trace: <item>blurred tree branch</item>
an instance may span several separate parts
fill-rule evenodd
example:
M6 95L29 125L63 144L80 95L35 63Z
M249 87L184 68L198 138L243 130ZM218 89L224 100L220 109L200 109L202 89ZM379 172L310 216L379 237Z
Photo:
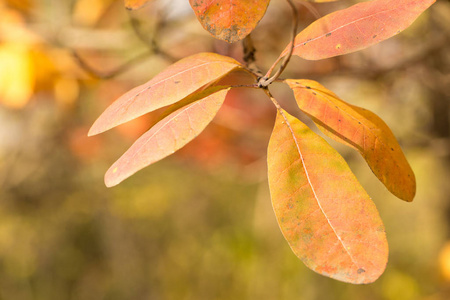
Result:
M111 71L101 71L95 69L91 66L78 54L76 50L71 49L72 54L74 58L80 67L91 75L98 78L103 79L109 79L117 76L129 70L135 65L148 58L152 53L147 52L137 56L128 61L117 68Z

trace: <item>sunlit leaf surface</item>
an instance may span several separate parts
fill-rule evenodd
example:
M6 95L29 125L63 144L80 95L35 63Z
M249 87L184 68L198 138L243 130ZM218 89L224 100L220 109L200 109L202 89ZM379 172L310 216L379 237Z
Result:
M357 4L348 8L330 14L314 22L296 36L293 54L309 60L315 60L322 59L353 52L363 49L393 36L399 33L405 29L424 11L436 1L434 0L375 0ZM284 51L282 55L286 55L289 49L289 45Z
M313 80L285 80L293 90L299 108L310 116L322 131L332 138L351 146L360 152L374 173L393 194L406 201L412 201L416 191L416 185L414 173L404 155L401 148L392 132L382 119L370 111L347 103L338 98L335 94Z
M312 270L335 279L352 283L369 283L375 281L384 271L388 256L388 248L383 225L375 206L350 170L343 158L319 136L298 120L283 111L278 113L268 149L268 178L273 207L280 227L293 252Z
M215 37L231 43L241 40L251 32L256 26L264 15L270 0L248 0L244 1L238 0L190 0L190 3L202 26Z
M212 53L199 53L185 58L170 66L148 82L131 90L122 96L106 109L102 114L95 122L89 131L89 135L94 135L102 132L152 111L162 107L170 105L184 98L205 85L218 79L233 70L240 67L239 63L231 58Z
M168 156L181 148L197 136L212 120L222 105L228 90L222 90L201 100L197 101L174 112L159 122L143 135L110 167L105 176L105 184L109 187L116 185L136 172L149 165Z

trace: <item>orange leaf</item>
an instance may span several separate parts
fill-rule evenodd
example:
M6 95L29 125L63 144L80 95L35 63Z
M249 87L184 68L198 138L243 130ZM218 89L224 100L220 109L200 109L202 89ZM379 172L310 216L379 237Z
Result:
M94 135L100 133L159 108L170 105L188 96L200 88L209 83L213 82L235 69L240 67L239 63L231 58L212 53L200 53L183 59L172 65L146 83L131 90L122 96L106 109L100 117L95 122L89 131L89 135Z
M278 115L268 147L268 170L269 184L273 207L280 227L293 252L311 269L323 275L346 282L355 283L369 283L375 281L384 271L388 256L388 247L383 225L375 206L350 170L343 158L322 138L310 130L307 126L282 110Z
M389 127L376 115L370 111L347 103L338 98L335 94L313 80L285 80L293 90L296 100L300 109L311 117L322 131L335 140L351 146L360 152L374 173L387 188L396 196L407 201L412 201L415 195L416 187L415 176L396 139Z
M215 37L231 43L241 40L251 32L257 25L264 15L270 0L249 0L245 1L237 0L189 0L192 7L196 15L203 27Z
M130 10L135 10L140 8L146 4L146 3L150 1L151 0L124 0L125 4L125 7Z
M208 85L201 88L190 95L166 108L162 114L155 120L155 123L158 122L167 116L180 108L185 106L198 100L206 97L220 90L228 88L234 86L250 85L255 83L257 78L251 73L245 69L238 69L230 72L216 81Z
M411 24L420 14L435 2L435 0L376 0L357 4L348 8L330 14L316 21L301 32L295 38L293 54L309 60L317 60L345 54L360 50L382 41L399 33L411 25ZM283 51L282 56L287 54L289 46Z
M159 122L147 132L140 137L110 168L105 175L105 183L107 188L116 185L143 168L168 156L184 146L198 135L212 120L222 105L229 89L225 89L213 94L203 99L182 108L174 112Z

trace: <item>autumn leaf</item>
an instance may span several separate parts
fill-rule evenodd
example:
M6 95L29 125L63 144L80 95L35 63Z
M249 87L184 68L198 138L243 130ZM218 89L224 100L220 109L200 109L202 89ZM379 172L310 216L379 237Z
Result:
M293 54L309 60L317 60L345 54L357 51L378 43L399 33L411 25L414 20L424 11L436 1L434 0L376 0L357 4L345 9L330 14L314 22L295 37ZM281 56L288 54L289 45L283 52Z
M383 225L375 206L350 170L343 158L323 139L298 120L281 110L278 114L268 148L268 178L273 207L280 227L293 252L311 269L323 275L342 281L356 284L373 282L381 275L385 268L388 256L388 247Z
M237 0L189 0L192 7L198 19L204 28L216 38L232 43L241 40L251 32L257 25L264 15L270 0L249 0L245 1Z
M146 4L148 2L152 0L124 0L125 6L127 9L131 10L135 10L140 8Z
M94 135L100 133L159 108L170 105L188 96L207 84L216 81L231 71L240 67L239 63L231 58L212 53L200 53L183 59L172 65L146 83L131 90L122 96L106 109L100 117L95 122L89 131L89 135Z
M393 194L406 201L412 201L415 195L416 187L415 176L394 135L387 125L376 115L372 112L362 108L348 104L340 99L335 94L313 80L286 80L287 84L293 89L295 98L300 109L311 117L321 130L333 139L351 146L360 152L374 173Z
M228 88L232 86L237 86L250 85L255 83L257 78L251 73L245 69L232 70L232 71L210 84L201 88L190 95L166 108L162 114L155 120L158 122L170 114L179 109L185 106L198 100L206 97L220 90Z
M192 103L174 112L159 122L137 140L110 168L105 175L105 183L108 188L118 184L138 171L145 167L170 155L184 146L198 135L212 120L222 105L229 89L225 89L213 94L201 100Z

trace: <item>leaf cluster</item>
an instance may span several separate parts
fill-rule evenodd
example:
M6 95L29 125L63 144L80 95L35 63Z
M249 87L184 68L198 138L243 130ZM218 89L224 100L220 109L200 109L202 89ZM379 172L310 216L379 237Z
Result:
M270 85L275 82L285 83L292 90L298 108L312 120L325 135L355 149L366 161L373 172L389 191L402 200L413 201L416 189L414 174L393 133L380 117L368 110L347 103L318 82L307 79L279 79L292 54L308 60L318 60L358 51L398 34L409 26L435 0L376 0L360 3L320 18L295 36L264 76L255 64L251 42L248 36L265 14L269 1L189 0L200 24L215 37L231 43L244 39L247 64L242 64L232 58L212 53L200 53L184 58L170 66L148 82L129 91L109 106L92 127L88 135L95 135L160 108L166 108L155 124L132 145L106 172L105 182L108 187L114 186L143 168L170 155L184 146L203 131L220 109L229 91L236 88L262 89L278 110L268 149L268 178L273 207L281 230L293 251L308 267L319 273L341 281L353 283L369 283L375 281L384 271L388 257L388 248L384 227L375 205L351 171L344 159L325 140L283 109L270 92ZM125 0L126 8L135 9L145 4L148 0ZM235 82L234 75L244 72L252 82ZM295 5L288 0L293 10L295 33L297 14Z

